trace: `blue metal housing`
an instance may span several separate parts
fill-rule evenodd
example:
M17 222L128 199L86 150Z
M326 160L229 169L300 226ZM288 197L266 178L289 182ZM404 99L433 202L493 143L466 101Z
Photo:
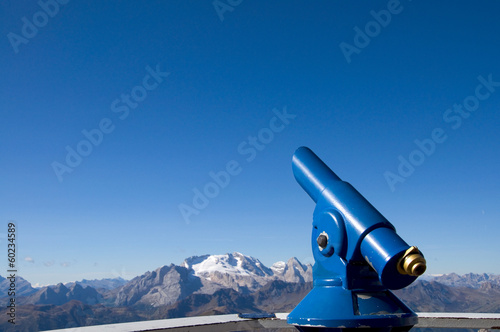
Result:
M399 273L397 266L401 258L410 247L405 241L398 236L393 225L383 216L353 187L348 183L344 182L333 172L308 148L302 147L295 152L292 160L293 174L300 185L317 204L313 214L313 225L311 243L315 263L313 269L313 289L288 316L287 322L296 326L303 331L327 328L331 330L362 327L383 330L398 328L399 331L411 328L417 321L417 316L388 290L400 289L412 283L417 277ZM320 235L324 242L319 241Z

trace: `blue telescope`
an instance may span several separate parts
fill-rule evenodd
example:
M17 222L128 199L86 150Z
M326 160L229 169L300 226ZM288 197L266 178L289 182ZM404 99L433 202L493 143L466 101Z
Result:
M393 225L378 211L353 187L348 183L343 181L307 147L300 147L293 155L292 166L295 178L300 185L316 203L313 218L311 242L315 263L313 269L313 288L288 316L287 321L302 331L339 331L362 327L364 331L407 331L417 323L417 315L396 297L390 290L400 289L409 285L426 271L426 261L417 247L410 246L398 236Z

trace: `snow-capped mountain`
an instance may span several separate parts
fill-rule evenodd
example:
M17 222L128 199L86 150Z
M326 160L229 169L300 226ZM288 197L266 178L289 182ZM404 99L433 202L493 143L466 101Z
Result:
M295 263L288 264L281 262L276 263L272 268L268 268L257 259L249 256L244 255L238 252L221 255L214 255L194 256L187 259L180 265L187 269L195 276L200 278L204 286L199 292L210 294L222 288L230 288L241 293L249 293L258 289L273 280L286 280L287 277L294 280L309 279L305 274L310 273L307 269L294 269L296 259L292 259ZM287 273L291 268L293 272ZM278 266L282 266L281 270Z
M195 275L210 278L211 275L217 272L243 276L264 277L273 275L273 271L262 264L258 259L235 252L231 254L219 255L214 255L194 256L187 259L180 265L190 270L193 270Z
M248 293L256 290L266 284L273 279L274 272L262 264L258 259L236 252L223 255L214 255L194 256L187 259L180 265L189 271L194 276L200 278L204 286L197 293L202 293L211 294L222 288L230 288L241 293Z
M312 281L312 267L309 265L304 265L299 262L297 258L290 258L287 263L281 261L274 264L269 269L257 259L237 252L222 255L214 255L194 256L185 260L181 265L192 272L196 276L226 288L231 288L237 291L244 292L252 292L273 280L282 280L288 282L305 282Z

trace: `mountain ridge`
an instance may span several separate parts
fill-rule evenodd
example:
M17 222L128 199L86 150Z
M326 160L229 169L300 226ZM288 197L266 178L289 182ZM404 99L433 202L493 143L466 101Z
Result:
M312 266L308 264L304 265L295 257L290 258L287 262L281 261L274 263L271 267L267 267L255 258L236 252L220 255L205 255L188 257L179 265L170 264L170 266L185 267L193 277L198 277L205 288L203 292L212 293L221 288L228 287L233 288L238 291L252 291L266 284L274 278L290 282L312 282ZM464 274L448 273L448 274L424 276L419 280L434 281L452 287L463 287L475 289L500 289L500 275L489 273L468 273ZM140 277L153 272L149 271L130 280L119 278L108 278L88 280L84 279L80 281L64 283L66 287L71 288L77 283L84 288L91 287L96 290L112 291L125 286ZM16 296L30 296L42 289L53 288L58 285L50 285L42 287L33 287L31 283L20 276L16 276ZM0 275L0 298L6 297L10 281ZM164 269L166 265L155 270ZM250 276L250 280L244 280ZM213 285L208 285L210 281Z
M212 293L221 288L229 287L239 291L254 291L274 278L290 282L312 282L312 266L308 264L304 265L295 257L290 258L287 262L281 261L274 263L271 267L267 267L257 259L237 252L220 255L205 255L188 257L179 265L170 264L170 266L177 266L186 268L195 277L199 277L204 288L202 292ZM419 280L434 281L453 287L463 287L475 289L495 289L500 288L500 275L489 273L468 273L464 274L448 273L448 274L424 276ZM130 280L126 280L119 277L76 281L63 284L70 289L74 284L79 284L84 288L91 287L97 290L111 291L123 287L141 275ZM53 288L58 285L50 285L43 287L35 287L28 281L17 275L16 282L17 296L29 296L47 287ZM0 275L0 298L6 297L10 281ZM155 270L163 269L166 265ZM153 272L147 271L143 275Z

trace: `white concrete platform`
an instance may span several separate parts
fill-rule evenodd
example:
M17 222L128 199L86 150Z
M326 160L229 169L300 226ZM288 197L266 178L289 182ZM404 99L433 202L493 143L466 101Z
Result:
M237 314L193 317L148 321L103 325L56 330L52 330L52 332L158 332L166 331L171 332L206 332L219 331L223 332L236 331L250 331L262 329L279 329L284 331L288 330L292 331L297 330L286 323L286 318L289 313L277 313L276 318L254 319L239 318ZM414 327L423 328L452 328L475 329L500 329L500 314L484 313L418 313L419 319L419 323Z

